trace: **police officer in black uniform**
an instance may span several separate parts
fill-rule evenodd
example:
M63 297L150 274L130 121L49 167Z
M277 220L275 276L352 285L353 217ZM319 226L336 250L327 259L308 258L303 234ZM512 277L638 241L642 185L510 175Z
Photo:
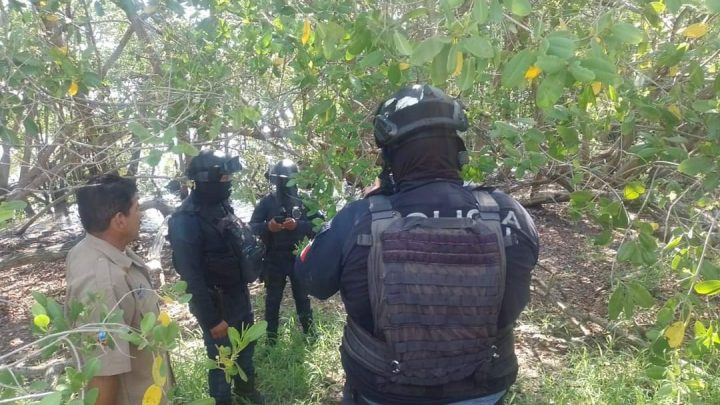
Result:
M218 354L217 346L231 347L227 334L228 327L234 327L239 331L252 325L254 320L247 284L242 275L238 259L233 253L226 234L216 225L234 214L229 202L231 191L231 176L242 169L238 157L230 157L218 151L202 150L200 154L192 159L185 173L195 184L190 194L172 216L169 222L168 236L173 250L173 265L188 286L188 292L192 294L190 309L195 316L202 330L208 357L214 360ZM255 375L253 362L254 342L240 353L237 362L249 379L245 382L238 376L234 377L232 392L241 398L256 403L263 403L262 398L255 388ZM231 384L227 383L223 370L213 369L208 372L209 395L219 404L232 404Z
M368 259L373 241L364 244L374 222L370 197L346 205L302 252L296 264L296 271L307 277L309 294L324 300L340 291L349 318L340 352L346 376L343 404L490 404L502 402L503 396L516 379L518 366L514 350L513 325L528 302L531 271L538 260L539 240L532 219L518 202L498 190L464 186L459 171L467 158L464 143L457 133L469 127L461 104L432 86L416 85L401 90L379 106L374 122L376 143L381 149L385 167L384 185L373 194L384 194L395 212L402 218L478 218L483 206L474 193L485 192L497 209L496 220L496 253L504 246L505 265L497 279L499 291L505 291L495 301L494 315L485 319L464 316L446 317L441 313L418 321L431 326L461 327L471 331L477 325L478 335L460 336L441 349L449 353L484 342L492 353L478 362L477 370L470 364L472 372L454 379L416 384L399 382L406 371L410 377L414 367L381 358L369 361L378 354L349 341L349 334L359 335L349 324L357 326L361 334L373 340L382 350L385 337L376 335L377 322L373 310L381 299L370 294ZM456 281L467 275L452 274L452 266L438 266L447 273L443 278L431 273L425 280ZM411 308L421 308L429 298L421 285ZM413 350L413 345L427 345L414 336L406 336L405 350ZM440 365L447 367L467 360L461 356L442 359ZM457 301L469 305L484 297L464 296ZM428 286L428 291L439 291L436 285ZM414 252L424 261L425 252ZM485 275L467 274L480 280ZM403 300L405 296L393 296L392 300ZM487 331L492 331L492 341L488 341ZM405 319L417 322L417 317L410 316ZM412 277L404 282L418 283ZM421 329L424 325L408 325Z
M253 212L250 224L256 234L265 242L267 250L264 259L264 272L263 276L266 289L266 299L265 318L268 323L267 332L269 344L275 344L279 322L279 312L285 286L289 277L297 314L305 334L312 334L312 312L309 297L303 282L293 271L296 245L306 237L313 237L312 218L308 217L306 210L298 194L297 187L288 185L288 181L299 171L297 165L290 160L284 159L273 166L267 173L267 178L275 187L275 191L262 198Z

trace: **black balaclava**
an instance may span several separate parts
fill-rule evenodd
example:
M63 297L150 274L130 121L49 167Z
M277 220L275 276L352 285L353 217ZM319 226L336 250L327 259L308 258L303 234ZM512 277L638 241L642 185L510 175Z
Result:
M461 180L459 156L459 152L466 150L460 137L438 134L438 136L422 136L412 137L396 147L385 152L390 162L393 178L397 184L410 181L439 179L454 180Z
M226 182L196 182L193 192L194 197L199 203L208 205L219 204L226 200L230 197L231 193L232 182L228 181Z
M289 215L294 207L299 207L301 201L298 195L298 190L296 186L288 186L287 184L289 180L288 178L278 178L274 180L275 188L275 194L278 201Z

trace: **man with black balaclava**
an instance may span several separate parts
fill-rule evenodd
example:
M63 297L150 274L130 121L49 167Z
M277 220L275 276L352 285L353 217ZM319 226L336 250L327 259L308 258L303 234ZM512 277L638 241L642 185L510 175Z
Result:
M324 300L340 291L348 315L341 348L341 360L347 377L342 404L414 404L498 404L517 377L518 365L514 349L513 326L528 301L531 272L538 258L539 240L532 219L519 203L506 194L492 188L464 186L460 170L468 156L459 133L469 127L462 104L430 85L415 85L400 90L379 106L374 119L374 138L382 152L383 166L378 188L365 198L346 205L301 253L295 271L305 278L311 295Z
M253 212L250 223L253 230L265 243L267 248L264 260L263 277L266 289L266 299L265 318L268 323L267 330L268 341L271 345L276 342L279 323L279 311L287 279L290 279L297 314L305 334L312 334L312 312L309 298L304 284L293 271L295 256L294 252L298 243L306 237L313 237L312 218L308 218L307 211L298 195L297 187L288 185L289 180L298 173L297 165L290 160L284 159L273 166L267 173L267 178L275 187L275 191L262 198Z
M237 220L229 203L232 175L242 170L238 159L216 151L204 150L192 159L186 171L187 177L194 182L191 192L169 220L168 236L173 250L173 265L187 285L188 292L193 295L189 305L202 330L208 357L215 361L219 346L231 347L227 333L230 326L240 331L252 325L254 320L247 283L241 271L241 265L233 251L230 238L218 224ZM232 393L246 401L263 404L263 399L255 388L255 375L253 361L254 343L250 343L239 355L236 362L247 376L247 382L236 375L231 384L226 381L224 371L219 369L210 370L208 374L209 395L219 404L232 405Z

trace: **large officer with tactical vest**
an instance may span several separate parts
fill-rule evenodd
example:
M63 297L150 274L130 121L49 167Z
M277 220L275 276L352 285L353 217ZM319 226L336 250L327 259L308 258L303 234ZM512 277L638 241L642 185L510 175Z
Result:
M378 107L374 120L374 138L382 153L384 175L379 187L366 198L346 205L303 251L295 269L306 277L310 294L324 300L340 291L348 315L341 348L342 363L347 376L343 404L498 404L517 377L518 365L514 350L513 325L528 302L531 272L538 259L539 241L532 219L517 201L495 189L463 185L460 171L467 158L465 145L458 133L467 130L468 123L462 104L430 85L415 85L400 90Z
M208 357L214 360L218 354L218 346L231 347L227 329L232 326L239 331L253 325L253 315L247 283L254 281L257 277L257 266L262 256L262 249L255 244L253 232L235 216L229 202L232 175L242 170L239 159L217 151L204 150L190 161L185 175L194 182L190 194L172 216L169 222L168 236L173 250L173 265L187 285L188 292L192 294L190 309L201 327ZM233 393L244 401L263 404L263 399L256 389L253 361L254 344L252 343L239 353L237 363L248 378L244 382L237 374L231 384L226 381L224 370L211 369L208 374L209 394L217 403L231 405Z
M308 216L307 210L298 194L297 187L289 183L298 172L297 164L288 159L283 159L275 164L266 174L267 178L276 189L261 199L255 208L250 220L250 224L254 231L263 241L267 247L263 265L263 278L266 290L265 309L265 318L268 324L267 331L268 342L272 345L276 343L279 320L279 312L284 291L288 277L290 281L297 314L303 331L307 335L314 335L312 312L309 297L303 282L293 271L296 247L303 239L314 235L312 220L319 215Z

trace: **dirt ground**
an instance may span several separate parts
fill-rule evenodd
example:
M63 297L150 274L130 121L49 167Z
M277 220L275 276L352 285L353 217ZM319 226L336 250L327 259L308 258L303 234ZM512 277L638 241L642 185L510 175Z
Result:
M585 320L571 317L559 309L561 304L575 309L580 313L593 315L602 318L607 314L608 277L612 255L606 255L600 250L590 248L589 238L598 230L586 223L574 223L568 220L562 203L530 211L536 222L542 245L539 266L535 269L531 303L517 326L516 345L523 375L531 380L539 374L562 366L562 358L572 340L595 338L605 333L600 327ZM30 325L31 291L39 291L62 302L65 289L63 260L57 260L0 270L0 354L7 353L32 340ZM81 231L76 225L50 222L36 228L46 227L43 232L32 233L23 238L10 237L6 234L0 238L0 260L18 252L64 242L80 237ZM193 329L194 321L184 305L167 308L172 318ZM143 257L154 236L146 231L135 248ZM166 269L171 268L167 245L163 251L162 265ZM262 294L262 285L256 284L250 288L253 295ZM340 299L320 306L340 306ZM538 324L538 319L548 320L541 328ZM172 278L171 273L167 272L167 277Z

